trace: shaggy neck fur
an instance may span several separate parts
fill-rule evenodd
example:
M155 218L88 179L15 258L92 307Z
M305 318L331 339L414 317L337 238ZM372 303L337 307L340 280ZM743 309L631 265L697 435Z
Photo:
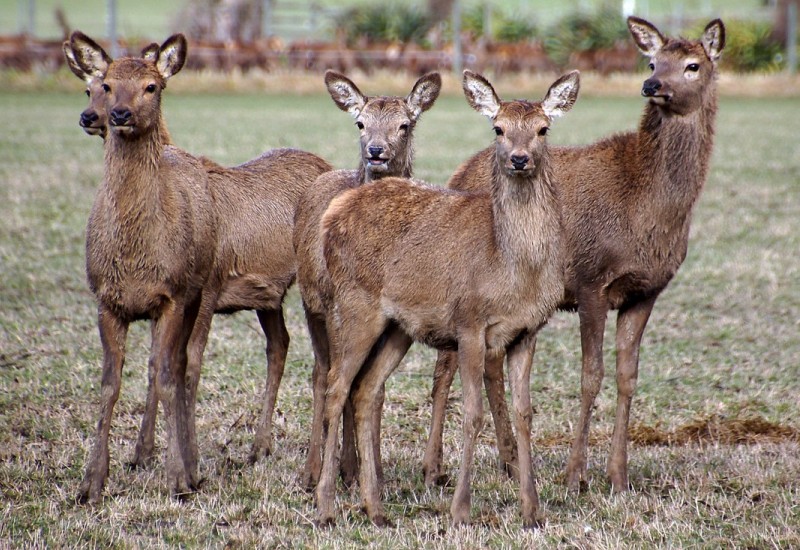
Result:
M537 168L530 177L513 177L506 175L497 162L493 163L492 192L495 238L499 251L514 269L523 271L533 266L546 265L551 264L545 258L560 252L561 217L557 194L549 161L546 154L537 162Z
M651 103L647 105L640 125L638 151L641 167L649 167L643 173L641 184L647 185L649 174L662 174L660 179L651 183L655 185L654 191L661 194L660 199L652 202L661 206L660 211L651 213L657 215L669 215L672 221L681 223L691 210L701 191L707 175L713 146L714 128L717 109L716 92L713 83L706 93L702 106L686 116L674 115Z

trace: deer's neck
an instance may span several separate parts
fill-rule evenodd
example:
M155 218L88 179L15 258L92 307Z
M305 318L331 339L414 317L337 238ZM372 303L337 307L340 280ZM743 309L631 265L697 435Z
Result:
M684 116L673 115L666 113L659 107L652 104L647 105L639 130L639 160L644 180L654 180L655 191L662 195L658 202L662 212L668 212L674 217L676 213L689 214L701 191L707 175L713 146L714 128L717 108L716 93L710 93L703 106L694 112Z
M129 216L133 219L141 219L156 212L160 207L162 191L159 179L159 168L165 147L168 143L169 134L162 125L143 135L133 138L127 138L111 132L106 141L105 154L105 191L123 216Z
M561 218L557 192L548 160L543 160L536 174L528 178L517 178L506 175L498 165L494 162L492 182L492 194L495 240L498 250L516 273L523 274L533 269L538 272L541 265L554 263L549 260L552 255L559 253L561 226Z

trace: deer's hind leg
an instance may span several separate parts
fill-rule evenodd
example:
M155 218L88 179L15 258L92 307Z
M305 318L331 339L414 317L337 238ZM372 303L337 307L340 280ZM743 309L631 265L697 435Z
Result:
M362 503L366 512L376 526L387 526L391 524L385 516L380 497L382 470L380 466L380 420L385 382L396 368L405 355L412 343L412 339L397 327L393 326L389 328L379 344L374 355L361 370L355 382L355 387L351 395L355 412L356 430L360 463L359 475Z
M336 314L329 312L326 321L329 337L331 363L328 379L323 430L326 434L321 474L316 490L318 522L323 525L334 524L334 504L336 475L339 470L340 451L338 447L339 427L344 408L345 402L350 394L354 380L386 327L388 321L380 314L380 309L368 300L357 298L337 303Z
M261 457L267 456L271 453L272 433L272 423L279 387L283 376L290 338L286 328L282 308L275 310L261 310L257 311L259 322L266 337L267 379L262 402L262 409L258 426L250 455L250 462L254 463Z

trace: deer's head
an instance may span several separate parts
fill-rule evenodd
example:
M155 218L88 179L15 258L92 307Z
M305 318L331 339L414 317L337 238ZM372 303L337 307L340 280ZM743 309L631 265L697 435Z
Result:
M523 100L502 101L488 80L482 76L467 70L463 78L463 89L468 102L476 111L488 117L492 123L495 134L496 155L498 166L510 177L530 177L536 174L541 165L541 160L546 151L546 136L553 119L564 114L571 109L577 98L579 87L579 71L572 71L562 76L552 84L541 102L535 102Z
M69 69L80 79L85 82L86 86L85 94L87 95L89 103L87 107L80 115L79 124L88 135L97 135L105 139L107 132L107 118L105 108L105 92L102 85L102 80L85 71L77 61L73 50L70 41L65 41L62 46ZM156 60L159 48L159 44L153 43L143 49L141 55L143 59ZM100 47L101 55L107 64L111 64L111 59Z
M437 98L441 89L441 76L437 73L431 73L423 76L416 82L411 91L405 98L384 96L366 97L352 81L343 75L328 70L325 75L325 84L333 100L340 109L352 115L360 132L361 163L368 181L387 176L411 176L411 159L413 155L412 138L414 127L421 114L432 106Z
M681 115L689 114L702 106L706 91L715 78L718 62L725 43L725 29L721 20L715 19L706 26L702 37L698 40L690 40L665 37L655 26L645 20L634 17L628 17L628 26L634 40L642 54L650 58L649 67L653 74L643 83L642 94L654 104L668 111Z
M123 57L113 61L99 45L86 35L77 31L71 35L70 46L79 69L101 83L103 101L108 127L119 136L136 137L146 133L158 125L161 114L161 93L166 86L167 80L181 69L185 60L187 47L185 38L180 34L173 35L156 48L152 45L144 49L140 58Z
M104 93L102 89L102 80L85 71L77 61L69 40L61 44L69 69L86 84L85 92L89 101L87 108L80 114L79 124L88 135L98 135L105 139L106 133L106 117L104 103ZM104 59L108 64L112 61L103 50Z

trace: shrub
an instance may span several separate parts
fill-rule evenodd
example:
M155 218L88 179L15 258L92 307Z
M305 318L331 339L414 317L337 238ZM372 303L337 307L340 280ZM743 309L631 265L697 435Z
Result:
M726 43L722 56L722 65L728 70L743 72L752 72L756 71L769 72L780 70L783 64L783 46L770 38L771 26L768 22L738 20L724 20L726 31ZM702 34L705 22L701 22L686 31L686 36L698 36Z
M514 14L508 14L498 7L489 5L492 29L492 39L502 42L516 42L530 40L538 35L536 25L526 17L521 17ZM486 8L486 3L479 3L465 10L462 16L462 29L476 37L486 35L486 29L484 29L484 16Z
M428 15L418 7L391 2L392 3L373 4L356 7L342 13L336 20L337 29L344 32L348 44L353 44L363 37L372 42L390 42L394 41L422 43L430 25Z
M607 6L594 13L575 12L562 18L545 31L544 42L546 51L556 63L562 65L566 63L572 52L602 49L611 47L621 40L629 40L629 32L625 21L620 14L619 10L611 6Z

